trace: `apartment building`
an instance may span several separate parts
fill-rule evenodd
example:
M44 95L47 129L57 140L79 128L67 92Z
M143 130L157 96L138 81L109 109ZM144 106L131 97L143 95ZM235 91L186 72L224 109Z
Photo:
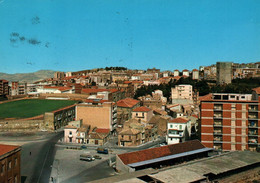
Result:
M192 100L193 96L193 94L192 85L186 85L182 84L184 85L176 85L175 88L172 88L171 91L172 100L177 99L187 99Z
M11 92L10 92L12 96L19 95L27 95L27 83L25 82L20 83L18 82L12 82L11 87Z
M10 83L6 80L0 80L0 96L3 95L9 95L9 90L8 83Z
M83 121L83 125L90 125L91 127L95 127L103 129L108 129L113 133L114 133L117 126L117 107L115 103L109 101L96 99L94 100L88 99L81 103L76 105L76 120L81 120Z
M201 101L201 140L204 145L208 147L212 147L216 149L225 150L258 150L260 143L259 144L260 136L260 127L259 112L260 106L259 101L260 91L260 87L253 90L253 94L234 94L214 93L203 97Z
M180 118L176 118L169 121L167 125L167 143L168 145L173 144L180 143L186 141L190 138L191 132L191 123L190 119L182 117L178 117Z
M20 183L21 181L21 148L18 146L8 145L0 144L0 182L3 183Z

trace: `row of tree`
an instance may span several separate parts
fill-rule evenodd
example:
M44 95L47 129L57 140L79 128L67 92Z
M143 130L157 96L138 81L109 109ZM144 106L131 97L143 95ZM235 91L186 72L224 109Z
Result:
M194 90L198 91L201 97L202 96L211 93L239 93L250 94L252 91L252 89L260 86L260 78L238 79L234 79L231 84L221 85L216 84L216 81L200 80L201 81L193 80L189 77L187 78L181 78L178 80L172 80L167 84L154 85L142 86L141 88L137 89L135 96L136 99L141 96L144 96L149 94L151 95L153 91L157 90L158 89L163 91L164 96L168 98L169 99L171 95L171 88L175 87L177 85L184 84L188 84L192 85Z

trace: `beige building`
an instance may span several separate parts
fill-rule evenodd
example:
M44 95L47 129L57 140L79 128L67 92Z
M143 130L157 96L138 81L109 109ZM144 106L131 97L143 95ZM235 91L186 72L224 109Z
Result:
M146 124L142 123L137 119L131 119L125 123L123 129L119 132L118 137L118 145L121 146L137 146L145 143L151 141L156 140L158 137L158 129L156 124Z
M149 122L152 117L153 117L153 113L152 109L151 109L147 107L141 106L142 107L135 108L132 113L132 118L135 119L140 120L140 121L145 123Z
M104 129L108 129L112 132L113 130L114 132L117 125L117 108L114 102L107 101L101 100L85 100L85 102L80 104L77 104L76 109L76 120L83 120L83 125L90 125L91 127L95 127Z
M119 125L123 125L124 122L132 118L132 113L133 109L138 108L136 107L140 107L140 102L141 101L130 98L127 98L120 100L116 103L117 105L117 121Z
M172 100L177 99L187 99L192 100L193 94L192 85L176 85L178 86L174 86L176 87L171 89Z

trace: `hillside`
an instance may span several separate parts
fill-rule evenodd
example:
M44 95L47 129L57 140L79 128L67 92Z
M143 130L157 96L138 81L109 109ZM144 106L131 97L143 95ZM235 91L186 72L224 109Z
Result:
M19 73L13 74L1 73L0 71L0 79L4 79L10 81L24 81L30 83L40 80L48 78L54 77L54 73L57 71L47 70L41 70L36 72L30 73Z

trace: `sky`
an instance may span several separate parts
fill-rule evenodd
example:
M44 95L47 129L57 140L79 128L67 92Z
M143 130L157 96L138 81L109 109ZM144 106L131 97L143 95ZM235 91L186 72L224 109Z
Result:
M186 69L190 70L202 66L214 64L218 61L230 61L238 63L260 62L260 0L32 0L0 0L0 72L11 73L18 73L33 72L39 70L74 71L111 66L122 66L131 69L144 69L156 67L162 70Z

